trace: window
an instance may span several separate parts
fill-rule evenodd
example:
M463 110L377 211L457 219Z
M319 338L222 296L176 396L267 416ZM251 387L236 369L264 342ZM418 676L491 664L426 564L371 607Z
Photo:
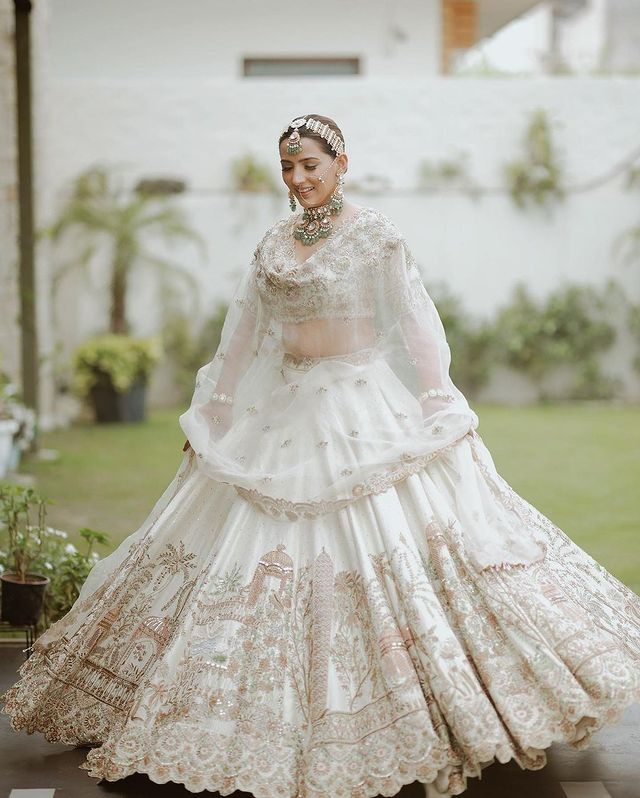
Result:
M360 61L358 57L337 58L331 57L326 58L290 57L267 57L263 58L243 58L243 76L248 77L302 77L348 75L360 75Z

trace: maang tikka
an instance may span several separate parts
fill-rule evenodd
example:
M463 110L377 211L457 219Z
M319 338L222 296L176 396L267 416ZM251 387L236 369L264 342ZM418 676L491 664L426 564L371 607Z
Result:
M294 128L288 139L287 144L287 150L288 154L298 154L301 150L300 136L298 128L304 126L309 130L316 133L326 140L337 155L344 153L344 143L339 135L332 130L328 124L321 122L310 117L305 119L304 117L293 120L282 133L284 133L291 128Z

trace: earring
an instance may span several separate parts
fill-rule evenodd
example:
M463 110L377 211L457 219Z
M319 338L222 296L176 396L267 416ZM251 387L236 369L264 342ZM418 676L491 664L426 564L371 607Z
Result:
M290 189L288 194L289 200L289 202L290 208L292 212L296 210L297 206L296 202L295 197L291 190Z
M329 200L329 206L332 213L338 213L342 210L344 201L343 192L343 187L344 181L342 173L339 173L336 187Z

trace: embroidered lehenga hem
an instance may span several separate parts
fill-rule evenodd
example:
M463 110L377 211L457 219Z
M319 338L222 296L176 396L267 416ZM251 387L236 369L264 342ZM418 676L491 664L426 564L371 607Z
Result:
M238 498L232 486L212 484L189 459L186 475L165 512L101 583L47 645L37 643L18 684L8 691L6 708L14 728L42 732L49 740L93 746L83 766L91 776L112 781L140 771L156 783L179 782L192 792L244 790L260 798L360 798L394 794L411 781L433 782L457 796L490 762L516 760L522 768L539 769L546 763L545 749L558 740L582 749L600 726L615 722L628 705L640 700L639 599L578 547L548 519L488 472L481 437L473 432L459 446L380 494L368 496L332 515L332 534L327 536L326 515L284 524ZM544 540L546 556L526 567L477 569L465 552L462 530L479 476L489 481L494 508L515 509ZM185 530L179 547L176 530Z

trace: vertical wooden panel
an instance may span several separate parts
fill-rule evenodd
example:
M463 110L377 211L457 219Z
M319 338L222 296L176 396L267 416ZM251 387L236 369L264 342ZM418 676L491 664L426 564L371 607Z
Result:
M450 70L453 56L457 50L466 49L474 45L477 39L477 0L441 0L442 38L442 70L445 74Z

